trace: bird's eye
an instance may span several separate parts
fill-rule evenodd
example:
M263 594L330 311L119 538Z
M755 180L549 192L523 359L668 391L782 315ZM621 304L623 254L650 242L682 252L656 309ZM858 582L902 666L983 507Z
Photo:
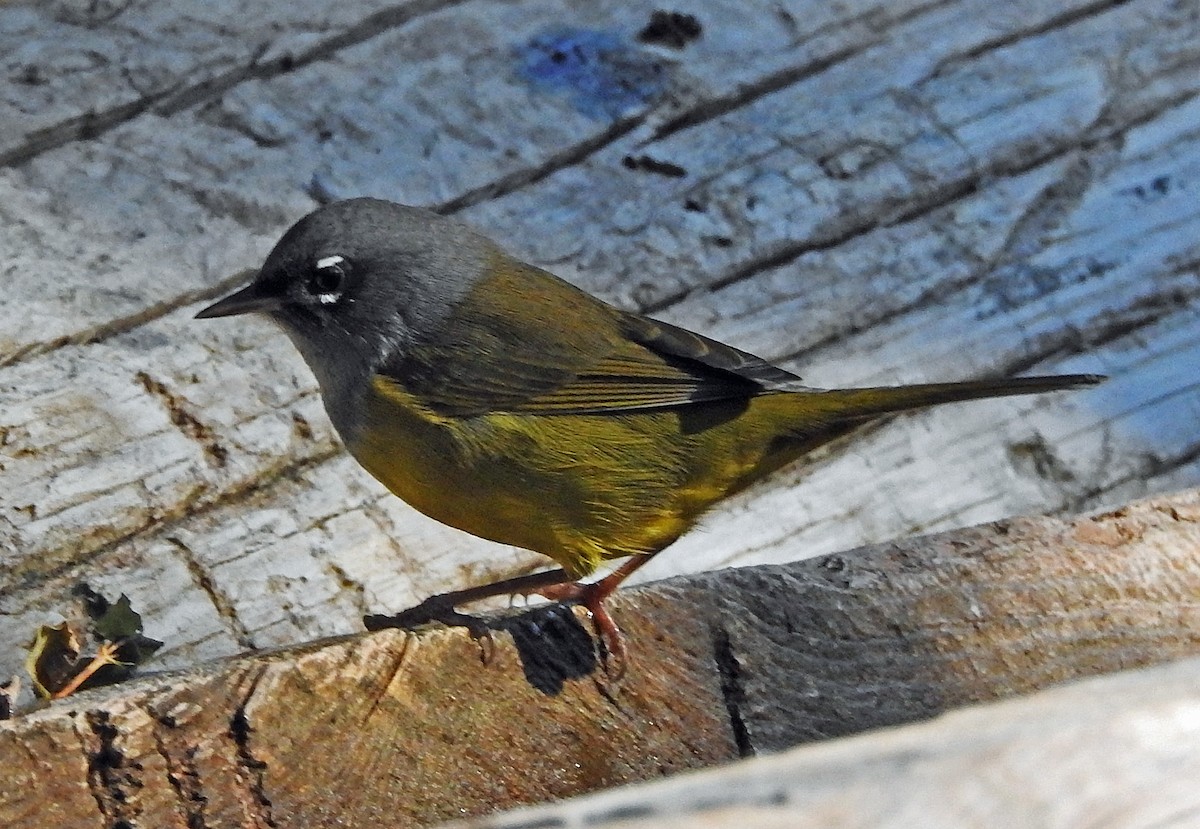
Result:
M308 281L307 286L309 293L323 304L330 304L335 303L341 298L349 268L349 264L345 258L337 255L323 257L317 261Z

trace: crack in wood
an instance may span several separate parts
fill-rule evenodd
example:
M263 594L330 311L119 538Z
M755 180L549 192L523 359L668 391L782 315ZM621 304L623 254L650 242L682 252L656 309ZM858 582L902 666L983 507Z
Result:
M1141 331L1191 306L1192 302L1200 297L1200 281L1190 286L1180 286L1163 295L1147 295L1134 300L1128 307L1118 311L1106 310L1090 320L1086 326L1069 326L1035 339L1026 355L1007 364L1006 370L1016 374L1027 371L1049 359L1072 356L1095 351L1103 346Z
M95 747L87 751L88 766L87 785L101 813L108 821L108 829L135 829L137 816L140 812L135 803L136 794L144 785L140 778L141 764L127 757L117 746L119 730L107 710L88 710L83 716L92 737L96 742Z
M1083 496L1089 501L1099 497L1103 494L1117 489L1120 485L1135 481L1145 481L1168 474L1200 461L1200 442L1196 442L1187 452L1165 458L1156 454L1149 453L1143 456L1143 465L1131 474L1102 487L1098 487ZM1197 388L1193 393L1200 392Z
M214 495L206 497L210 490L198 486L195 497L182 499L164 511L151 515L141 524L90 549L78 538L72 539L70 545L42 550L37 557L24 559L0 573L0 596L23 585L56 579L71 570L85 568L97 558L135 540L161 531L168 532L185 521L208 514L226 506L240 502L255 493L269 491L281 481L296 477L337 457L342 451L341 445L335 445L322 452L294 459L262 470L253 479L242 482L228 489L216 490Z
M166 768L166 778L184 815L187 829L209 829L204 813L209 799L204 793L204 786L195 759L201 747L184 739L179 746L168 745L168 736L178 728L178 724L172 716L148 710L158 725L151 731L156 752L162 759Z
M203 301L212 301L249 281L257 272L257 268L244 270L223 278L210 285L180 294L149 306L135 313L83 329L72 334L45 341L32 342L7 354L0 355L0 368L71 345L83 345L101 342L161 318L186 306Z
M528 185L534 184L562 170L580 163L625 136L646 121L648 112L615 120L604 132L565 148L534 167L518 170L475 188L429 208L441 214L452 214L485 201L502 197Z
M191 549L179 537L168 535L163 539L177 550L194 583L208 599L241 648L256 650L257 646L249 629L238 615L236 607L232 600L217 587L212 575Z
M0 168L12 167L30 160L43 153L78 140L91 140L120 125L136 118L151 109L156 103L166 99L173 89L166 89L148 97L122 104L101 112L92 110L65 120L52 126L39 129L27 134L21 143L8 150L0 151Z
M250 799L243 801L247 808L254 827L266 827L273 829L279 826L273 815L273 805L266 792L265 779L268 763L254 755L250 745L253 729L247 715L247 709L256 693L260 683L269 669L265 664L250 680L250 686L230 717L227 735L234 743L238 766L242 771L241 775Z
M710 635L712 643L712 658L720 679L721 694L726 708L730 726L740 758L755 756L756 751L741 709L746 699L746 692L741 680L741 666L733 650L728 628L722 623L718 622L710 625Z
M388 677L385 681L371 683L375 690L372 694L371 704L367 707L358 723L360 729L366 728L383 702L388 696L394 684L400 680L403 670L419 647L419 638L405 631L403 643L388 669L381 676Z
M289 53L260 64L259 59L270 47L269 43L259 45L244 64L191 84L181 80L165 90L101 111L90 111L28 134L22 142L0 153L0 168L19 165L44 152L78 140L91 140L151 110L167 116L220 96L236 86L246 82L273 78L330 58L338 52L405 25L414 19L462 4L467 0L414 0L379 10L359 22L297 54Z
M848 45L822 56L783 69L742 85L728 94L717 96L694 106L658 126L649 138L638 146L644 146L690 128L697 126L754 103L765 97L817 76L863 53L885 41L889 27L904 23L948 4L948 0L937 0L912 8L899 15L888 16L875 9L865 15L832 24L841 30L870 18L877 35ZM804 41L810 41L826 33L831 26L819 28L806 37Z
M206 460L212 465L218 467L226 466L228 458L228 451L223 444L219 442L213 430L190 411L182 398L171 390L166 384L153 378L146 371L138 371L134 376L146 391L161 401L166 409L171 422L181 433L199 443L203 449Z
M1145 452L1137 456L1127 455L1124 460L1130 461L1124 473L1113 476L1098 472L1090 474L1086 479L1093 481L1099 477L1101 482L1075 488L1060 486L1056 487L1062 500L1056 508L1046 510L1046 514L1069 516L1108 505L1107 497L1135 483L1141 492L1153 492L1156 488L1152 482L1156 478L1168 476L1177 471L1200 461L1200 440L1190 445L1179 447L1177 453L1166 457L1153 452ZM1103 426L1100 450L1093 466L1098 470L1103 470L1110 466L1113 458L1112 435L1109 426ZM1185 394L1200 394L1200 387L1194 386L1173 391L1159 400ZM1147 321L1147 325L1153 325L1158 319Z
M981 41L973 47L953 54L941 59L927 75L916 82L913 86L918 86L942 75L948 68L968 62L984 55L1016 44L1024 40L1034 38L1058 29L1065 29L1076 23L1102 15L1114 9L1128 4L1132 0L1101 0L1098 2L1067 10L1051 17L1037 25L1021 29Z
M793 67L788 67L758 80L744 84L729 94L715 97L694 106L671 118L655 129L649 138L638 145L643 147L690 128L695 127L752 104L769 95L783 91L796 84L820 74L853 58L884 41L884 35L874 39L844 47L829 54Z

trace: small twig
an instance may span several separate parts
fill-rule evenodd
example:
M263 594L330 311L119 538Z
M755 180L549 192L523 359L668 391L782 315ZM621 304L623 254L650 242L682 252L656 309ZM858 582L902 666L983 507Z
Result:
M72 680L60 689L51 694L51 699L62 699L78 691L80 687L104 665L130 665L113 657L125 640L120 640L116 642L106 641L100 645L97 653L85 668L75 675Z

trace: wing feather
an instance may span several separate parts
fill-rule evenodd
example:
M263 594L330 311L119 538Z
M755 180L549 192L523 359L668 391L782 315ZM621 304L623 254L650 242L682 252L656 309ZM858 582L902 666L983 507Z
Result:
M504 257L494 266L493 274L470 291L432 333L418 339L381 366L378 372L406 389L441 416L470 417L492 412L543 414L613 414L687 405L707 401L747 398L763 392L799 388L799 378L755 356L678 327L615 309L549 273Z

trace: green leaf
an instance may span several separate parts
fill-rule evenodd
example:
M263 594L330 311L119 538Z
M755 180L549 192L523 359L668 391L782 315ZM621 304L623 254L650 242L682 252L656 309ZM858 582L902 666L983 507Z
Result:
M143 628L141 615L132 609L130 601L127 595L122 593L116 602L109 605L101 615L95 618L92 627L97 636L104 640L115 641L140 634Z

